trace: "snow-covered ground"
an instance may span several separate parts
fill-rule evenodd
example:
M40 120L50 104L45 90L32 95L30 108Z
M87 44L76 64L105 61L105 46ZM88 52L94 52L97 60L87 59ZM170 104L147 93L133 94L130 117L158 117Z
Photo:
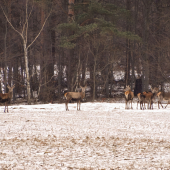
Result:
M134 110L124 110L125 106L124 102L120 103L105 103L96 102L94 103L81 103L81 111L76 111L76 103L69 103L69 111L65 111L65 104L24 105L17 105L9 106L9 113L3 113L4 106L0 106L0 169L26 170L31 169L31 170L35 169L39 170L43 169L75 169L88 170L93 169L97 170L106 169L122 170L143 169L149 170L158 169L170 169L170 106L165 109L157 109L156 103L153 110L136 110L136 103L133 103Z

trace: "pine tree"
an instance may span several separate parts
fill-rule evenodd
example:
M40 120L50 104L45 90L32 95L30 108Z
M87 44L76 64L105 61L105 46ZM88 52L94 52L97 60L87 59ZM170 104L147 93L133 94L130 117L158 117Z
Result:
M117 25L117 23L120 19L125 20L129 12L125 9L119 8L113 4L105 3L100 3L96 1L92 1L87 4L87 0L86 3L81 3L77 2L74 7L75 14L74 21L72 22L61 24L56 28L66 34L61 38L61 42L60 46L67 49L72 49L77 47L83 41L93 59L92 61L93 69L93 88L92 86L93 94L93 101L95 98L96 90L96 72L101 71L103 67L109 63L113 63L114 59L112 56L107 60L104 60L105 65L101 65L100 68L99 62L107 51L111 51L114 45L113 40L117 37L122 38L141 40L138 36L128 31L122 31ZM70 36L70 32L73 33Z

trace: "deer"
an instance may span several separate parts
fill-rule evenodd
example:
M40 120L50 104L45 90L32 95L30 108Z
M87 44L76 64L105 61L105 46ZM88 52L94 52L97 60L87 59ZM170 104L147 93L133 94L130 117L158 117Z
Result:
M130 85L126 86L125 90L124 88L125 94L125 101L126 101L125 105L125 109L128 109L128 102L131 102L131 109L133 109L132 106L132 102L134 97L134 93L132 92L130 87L128 86Z
M13 89L15 88L15 83L11 88L8 84L7 88L9 89L8 93L3 93L5 94L1 93L0 94L0 101L1 103L5 103L5 107L4 112L5 113L7 109L7 113L8 111L8 104L10 101L12 97L13 93Z
M156 96L158 92L158 88L154 87L156 88L152 88L151 86L151 92L145 92L145 91L142 93L145 97L145 102L149 103L148 104L148 109L153 109L153 100Z
M168 105L170 100L170 92L166 92L162 91L163 92L159 92L157 93L158 103L158 107L160 110L160 106L161 104L162 108L165 108L165 110ZM167 105L164 107L163 107L162 103L163 99L164 101L168 101Z
M66 92L64 95L64 96L66 99L65 105L66 109L66 111L69 111L68 107L68 103L73 99L77 101L77 110L81 110L80 109L81 100L85 97L85 89L87 88L87 84L85 87L80 86L80 88L83 90L80 92Z
M142 110L143 109L144 111L145 107L145 95L142 93L138 93L137 95L138 99L137 104L137 110L138 108L138 103L140 103L140 109Z

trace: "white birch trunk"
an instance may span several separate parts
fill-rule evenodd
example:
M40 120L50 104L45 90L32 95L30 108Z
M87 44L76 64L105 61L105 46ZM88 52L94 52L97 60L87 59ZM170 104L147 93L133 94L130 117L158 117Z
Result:
M25 22L23 22L23 25L21 33L20 31L19 31L14 27L4 11L2 7L1 8L5 16L7 21L15 32L17 32L21 37L23 41L24 55L25 64L26 74L27 90L27 94L28 104L31 104L30 100L31 96L30 83L30 79L28 63L28 48L32 46L32 45L36 40L39 36L43 29L45 24L51 13L52 9L51 10L44 22L40 30L37 35L32 42L28 45L27 44L28 34L27 36L28 30L28 19L31 15L33 8L31 10L29 14L28 13L28 0L26 0L26 13Z
M26 71L26 75L27 89L27 100L28 104L31 104L30 100L31 96L30 91L30 78L29 74L28 59L28 51L26 45L26 43L23 39L24 52L25 66Z

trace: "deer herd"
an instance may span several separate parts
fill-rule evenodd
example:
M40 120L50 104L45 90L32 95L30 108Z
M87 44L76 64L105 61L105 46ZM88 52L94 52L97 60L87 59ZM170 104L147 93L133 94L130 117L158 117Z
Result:
M162 102L165 100L168 101L170 100L170 93L160 92L158 88L152 88L151 86L151 91L147 92L138 93L137 96L138 99L137 104L137 110L138 108L138 104L140 104L140 109L142 110L146 109L146 103L148 109L153 109L153 105L154 101L158 100L158 107L160 110L160 104L162 107L163 108L166 108L168 104L168 102L165 107L163 107ZM87 86L87 85L84 87L80 86L82 90L81 92L66 92L64 95L64 96L66 100L65 104L66 108L66 111L68 111L68 104L72 99L77 101L77 110L80 110L80 105L81 100L85 97L85 90ZM126 86L125 90L124 88L125 94L125 109L133 109L132 104L134 96L134 94L131 90L130 86ZM131 103L131 107L129 107L130 105Z
M151 86L151 91L147 92L143 91L145 92L139 93L137 95L138 100L137 103L137 110L138 108L138 104L140 104L140 109L142 110L146 109L146 105L144 104L147 104L147 109L153 109L153 105L154 101L157 101L158 103L158 107L160 110L160 106L161 104L162 108L166 108L168 106L170 98L170 92L162 92L161 90L161 93L157 87L153 88ZM132 108L132 101L134 97L134 93L132 92L130 87L128 86L126 86L125 90L124 88L125 94L125 99L126 103L125 105L125 109L129 109L128 103L130 105L131 102L131 110ZM167 101L167 103L165 107L163 107L162 103L164 102L162 101Z
M138 108L138 104L140 105L140 109L142 110L146 109L146 103L148 109L153 109L153 105L154 101L158 100L158 106L159 110L161 105L162 108L166 108L168 106L170 98L170 92L167 92L159 91L159 89L155 87L156 88L152 88L151 86L151 91L147 92L138 93L137 96L138 99L137 104L137 110ZM64 95L65 99L66 99L65 103L66 111L68 111L68 103L72 100L76 100L77 102L77 110L81 110L80 109L81 100L85 97L85 91L87 87L87 85L84 87L80 86L80 88L83 90L80 92L66 92ZM12 93L15 86L14 84L11 88L8 84L7 88L9 89L9 92L4 94L0 93L0 103L5 103L5 107L4 112L8 111L8 104L10 101L12 97ZM133 109L132 104L134 96L134 94L131 90L130 86L126 86L125 90L124 88L125 94L125 109ZM168 101L165 107L162 104L163 101ZM131 107L129 107L130 105L131 103Z

